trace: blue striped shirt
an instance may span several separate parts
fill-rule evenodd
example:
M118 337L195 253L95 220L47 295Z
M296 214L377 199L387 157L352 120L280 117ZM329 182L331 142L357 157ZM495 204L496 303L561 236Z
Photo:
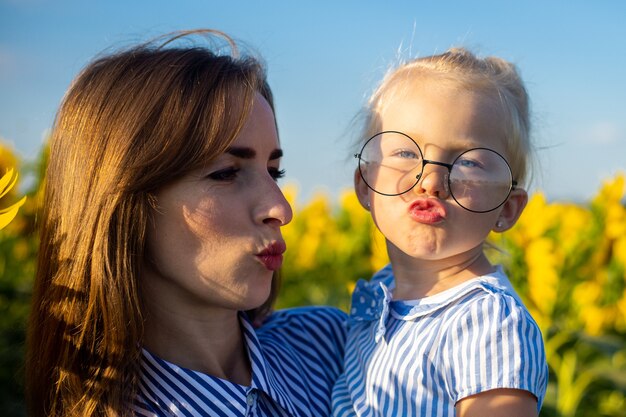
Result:
M140 366L140 378L137 397L131 406L136 416L154 417L177 416L218 416L229 417L252 416L308 416L313 417L330 415L331 389L342 369L347 316L338 309L324 307L304 307L278 311L271 315L261 328L256 331L242 313L240 321L251 365L252 379L250 386L243 386L222 379L174 365L144 350Z
M344 370L333 390L333 416L417 416L440 417L455 416L455 404L463 398L492 389L503 388L519 389L529 391L537 398L540 410L547 384L548 372L541 332L527 310L518 298L500 267L494 274L476 278L432 296L412 301L393 301L390 290L394 285L394 278L389 264L368 282L360 279L353 294L350 316Z

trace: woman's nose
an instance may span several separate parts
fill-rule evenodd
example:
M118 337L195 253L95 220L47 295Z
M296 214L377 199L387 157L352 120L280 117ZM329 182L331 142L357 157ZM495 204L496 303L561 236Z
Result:
M293 214L292 209L278 185L275 181L271 180L266 187L261 187L259 195L259 200L255 205L255 219L258 223L262 223L277 227L283 226L287 224L292 220Z
M448 181L449 173L447 167L433 164L427 164L424 168L420 178L415 188L417 189L418 193L437 197L441 199L445 199L449 196Z

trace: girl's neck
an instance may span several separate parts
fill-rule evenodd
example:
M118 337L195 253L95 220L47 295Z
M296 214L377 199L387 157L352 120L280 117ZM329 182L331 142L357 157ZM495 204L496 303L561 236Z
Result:
M493 272L494 268L481 250L459 255L457 257L438 260L426 260L412 258L400 251L390 248L389 254L391 261L395 278L394 299L401 300L412 300L434 295L463 283L476 277Z
M146 318L144 326L144 347L150 352L167 361L182 367L197 371L242 385L251 385L251 368L244 339L237 312L232 310L212 309L200 312L176 311L163 305L146 302Z

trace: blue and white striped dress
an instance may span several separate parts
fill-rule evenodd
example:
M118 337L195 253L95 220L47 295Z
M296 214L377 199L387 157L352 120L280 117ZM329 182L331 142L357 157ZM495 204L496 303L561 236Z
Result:
M344 371L333 390L333 416L413 416L446 417L455 415L455 404L465 397L493 389L506 388L526 390L536 397L540 408L545 394L548 372L541 331L515 293L500 267L493 274L476 278L432 296L412 301L393 301L390 290L394 285L394 278L389 264L369 281L359 280L353 294L344 367Z
M255 330L242 313L240 320L252 368L252 381L250 386L244 386L169 363L144 350L140 366L141 372L137 398L131 406L136 416L221 416L225 417L262 416L326 416L330 414L330 398L333 385L342 370L346 314L337 309L322 307L305 307L278 311L272 315L260 329Z

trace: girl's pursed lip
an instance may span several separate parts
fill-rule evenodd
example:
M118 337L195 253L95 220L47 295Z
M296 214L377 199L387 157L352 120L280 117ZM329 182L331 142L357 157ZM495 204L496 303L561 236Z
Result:
M413 202L409 207L408 212L412 219L420 223L431 224L439 223L445 219L447 215L445 207L441 202L434 198L422 198Z

